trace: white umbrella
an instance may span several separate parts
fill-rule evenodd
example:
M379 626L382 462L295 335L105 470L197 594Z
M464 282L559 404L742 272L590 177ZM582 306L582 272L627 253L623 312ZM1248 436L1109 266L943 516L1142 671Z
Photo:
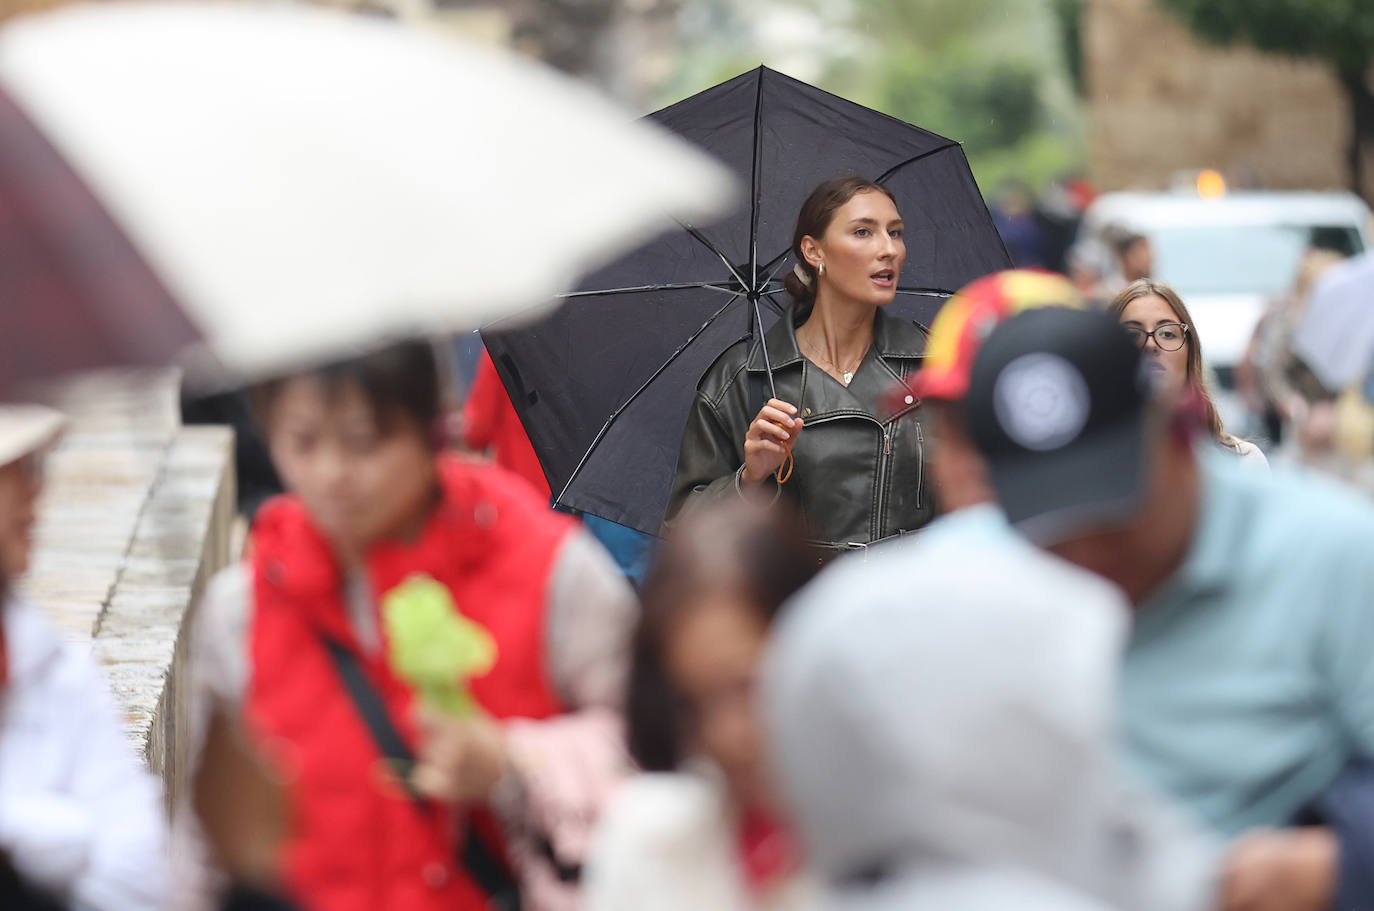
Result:
M1294 338L1294 350L1308 365L1327 388L1338 392L1368 376L1374 357L1374 251L1331 268L1314 286L1309 304Z
M583 271L681 221L708 219L724 212L732 192L732 178L705 155L632 117L577 83L508 54L378 20L298 7L138 3L81 6L19 20L0 31L0 89L14 99L85 181L187 312L224 365L241 374L260 374L403 334L462 328L550 300Z

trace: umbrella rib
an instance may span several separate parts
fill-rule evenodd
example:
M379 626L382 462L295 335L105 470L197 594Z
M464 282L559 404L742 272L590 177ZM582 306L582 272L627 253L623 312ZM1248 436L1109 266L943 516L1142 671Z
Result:
M707 238L698 229L682 223L683 228L694 238L704 245L719 258L739 284L741 288L749 287L738 271L723 253Z
M703 289L708 289L730 294L737 294L739 290L710 282L690 282L686 283L674 283L634 286L616 288L567 292L557 295L559 300L584 297L617 295L635 293Z
M898 163L879 176L875 182L882 183L892 177L895 173L909 165L951 148L958 148L960 143L951 141L946 144L927 151Z
M779 294L784 293L786 289L776 289L772 291L764 292L761 297L768 300L769 303L779 315L785 313L787 305L778 303L774 298Z
M902 161L890 168L876 179L876 183L883 183L904 167L951 148L958 148L960 144L951 140L946 144L907 159ZM791 250L785 250L764 265L764 271L780 266Z
M563 500L594 452L603 440L614 422L627 409L663 374L686 349L742 296L736 292L723 306L709 316L701 326L669 356L667 360L622 404L611 413L581 458L554 501L554 506L562 505Z
M786 258L792 251L788 249L779 254L771 260L763 267L765 271L778 268L782 265Z
M895 293L903 294L946 298L950 297L955 293L948 290L937 288L898 288Z
M758 287L758 229L760 202L761 136L761 118L763 79L763 70L761 67L757 81L753 128L753 152L751 168L750 266L751 283L747 286L752 294L756 294Z
M877 182L882 183L887 180L899 170L917 161L951 148L962 149L961 143L952 141L947 144L897 164L878 178ZM1004 239L1001 238L1000 232L995 232L1008 264L1013 261ZM985 212L991 222L991 214L987 208L986 201L983 200ZM981 190L977 197L982 200Z
M709 282L683 283L639 286L609 289L566 292L558 295L553 299L561 301L579 298L601 296L613 296L637 293L684 290L710 290L733 295L739 294L738 289ZM509 314L484 324L483 330L498 330L513 323L518 324L528 310L538 309L536 305L518 313Z

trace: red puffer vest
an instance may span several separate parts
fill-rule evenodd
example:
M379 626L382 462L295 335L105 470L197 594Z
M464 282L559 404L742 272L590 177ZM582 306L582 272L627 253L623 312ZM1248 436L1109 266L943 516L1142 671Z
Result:
M341 574L328 544L297 499L284 496L263 507L253 532L254 606L251 629L251 677L247 698L248 719L290 775L291 836L286 847L285 868L288 891L311 911L379 911L383 909L474 911L485 908L485 897L457 860L465 828L455 814L423 814L386 775L378 748L344 688L323 641L327 636L354 650L401 734L415 747L411 689L391 674L384 659L363 656L346 617ZM427 574L448 587L461 614L487 627L498 648L495 666L486 676L468 681L472 695L494 717L546 718L560 711L545 656L547 588L555 556L575 523L549 510L521 480L501 470L445 457L440 462L442 500L416 543L378 545L366 561L375 604L392 588L415 574Z

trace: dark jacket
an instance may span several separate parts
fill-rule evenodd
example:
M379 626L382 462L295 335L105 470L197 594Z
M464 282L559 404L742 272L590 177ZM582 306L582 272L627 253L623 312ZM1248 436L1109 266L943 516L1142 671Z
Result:
M935 515L924 467L925 432L919 419L918 401L893 395L901 379L918 368L924 352L925 332L911 323L878 311L873 344L848 388L801 355L794 330L810 314L790 312L765 334L778 397L797 406L805 424L793 450L795 469L781 492L795 501L808 521L813 540L833 545L861 545L920 528ZM744 465L744 436L769 395L762 347L745 338L727 349L703 375L685 428L667 517L670 523L688 504L738 496L736 472Z
M1359 762L1346 769L1333 785L1315 804L1295 820L1295 826L1324 825L1332 829L1340 845L1340 856L1333 911L1366 911L1374 906L1374 763Z

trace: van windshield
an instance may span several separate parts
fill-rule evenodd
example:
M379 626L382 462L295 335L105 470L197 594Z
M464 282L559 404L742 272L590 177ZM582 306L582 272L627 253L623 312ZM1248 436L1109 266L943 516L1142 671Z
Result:
M1363 251L1362 238L1356 229L1348 226L1208 225L1156 229L1149 232L1154 249L1156 274L1185 296L1204 294L1252 294L1274 297L1292 288L1301 256L1309 246L1318 246L1351 255Z

